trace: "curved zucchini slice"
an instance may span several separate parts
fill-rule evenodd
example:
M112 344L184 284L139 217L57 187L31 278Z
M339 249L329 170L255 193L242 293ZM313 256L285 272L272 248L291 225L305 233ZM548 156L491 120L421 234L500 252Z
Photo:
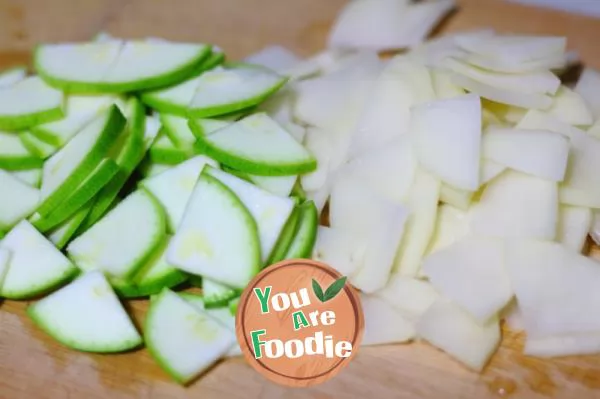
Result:
M201 133L205 131L194 119L190 119L190 127L197 137L196 147L199 153L203 153L228 166L243 172L264 176L284 176L308 173L316 170L317 162L313 156L286 131L265 113L256 113L208 135Z
M119 39L99 42L43 45L38 48L34 55L34 63L38 72L48 83L65 91L90 93L109 92L129 92L167 86L180 82L195 72L209 54L210 50L208 46L201 44L133 40L124 42Z
M132 277L148 260L156 246L166 237L166 223L163 209L153 196L144 190L140 189L132 193L83 234L70 243L67 249L67 253L80 269L85 271L94 270L102 270L110 276L125 280Z
M236 288L244 288L260 269L260 243L256 223L247 208L233 192L217 179L204 173L200 177L189 201L182 220L168 249L167 258L170 263L187 272L205 277Z
M86 352L110 353L121 352L135 348L142 344L142 339L128 315L102 273L97 271L87 273L67 286L30 306L27 311L29 315L38 326L55 339L67 347Z
M23 220L12 229L3 239L0 247L11 251L11 257L8 269L0 290L0 296L14 300L28 299L52 290L74 277L78 271L71 261L66 257L50 242L27 221Z

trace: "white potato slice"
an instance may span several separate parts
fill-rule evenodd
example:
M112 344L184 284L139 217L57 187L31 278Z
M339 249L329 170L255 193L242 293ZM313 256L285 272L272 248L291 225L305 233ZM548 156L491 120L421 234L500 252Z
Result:
M576 252L582 252L585 245L588 233L592 225L593 216L590 208L561 205L559 211L559 217L557 237L557 241Z
M555 242L531 240L512 240L507 243L506 252L506 265L510 280L523 316L524 323L528 336L533 339L575 334L600 333L600 320L595 313L600 305L600 292L597 288L600 283L600 269L597 262Z
M559 182L563 180L566 172L569 155L570 143L568 138L559 133L541 130L524 130L501 128L491 128L483 135L482 144L482 156L497 163L518 171L530 174L541 178Z
M479 202L472 208L471 227L473 233L492 237L535 238L545 240L555 240L558 222L558 188L557 183L518 172L509 170L504 172L485 187Z
M500 331L498 319L494 318L481 327L469 314L453 303L444 298L440 298L426 311L417 324L416 330L418 336L444 351L475 371L481 371L500 343Z
M476 236L468 236L453 244L423 259L423 273L440 293L453 301L472 315L480 324L484 324L505 307L513 295L508 276L505 270L504 259L504 242L500 239L488 238Z
M412 109L411 116L411 134L414 140L417 157L423 167L440 178L444 182L465 190L476 190L479 186L480 151L481 135L481 104L478 96L471 94L446 100L439 100L423 104Z

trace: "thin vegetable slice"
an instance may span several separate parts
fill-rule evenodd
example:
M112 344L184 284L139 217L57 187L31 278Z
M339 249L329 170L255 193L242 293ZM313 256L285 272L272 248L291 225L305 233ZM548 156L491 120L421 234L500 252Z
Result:
M273 46L268 46L257 52L247 57L244 61L250 64L260 65L285 75L285 71L295 66L301 61L300 58L291 51L279 45L271 45Z
M561 85L554 98L553 106L548 109L548 113L554 116L560 120L566 123L577 126L588 126L592 125L594 121L594 117L590 108L587 104L583 96L563 85Z
M370 52L359 52L332 73L313 79L302 81L295 86L296 98L294 110L294 118L308 125L326 129L331 129L336 131L348 129L354 129L357 120L366 103L366 99L371 93L372 86L381 72L382 64L377 54Z
M80 226L84 221L91 210L91 203L81 208L73 215L61 224L50 231L46 234L49 240L59 249L63 249L69 242L78 230Z
M194 96L189 105L189 114L194 117L209 117L226 114L245 109L258 104L263 101L278 90L286 83L287 79L265 68L257 68L239 67L237 68L223 69L221 68L206 72L200 76Z
M414 107L411 113L411 131L417 157L424 168L438 177L443 181L457 188L468 190L476 190L479 186L481 127L481 108L479 96L471 94L444 100L439 100Z
M536 93L523 93L517 92L500 87L490 85L460 74L452 73L452 81L458 86L481 97L500 103L531 109L547 109L551 107L552 103L552 98L548 95Z
M5 171L0 169L0 187L2 187L2 194L0 197L0 230L8 230L22 219L33 213L39 201L40 194L38 190L24 183L16 177Z
M172 115L162 114L160 120L165 133L176 147L182 150L192 150L193 146L196 141L196 138L190 129L188 123L188 119Z
M413 340L416 336L415 325L405 317L402 313L379 297L363 294L361 297L361 303L365 317L364 336L361 345L379 345L397 343L402 343Z
M280 235L294 208L294 204L293 199L276 196L249 183L235 176L214 168L206 167L206 173L215 178L228 187L239 199L249 211L256 223L258 230L261 248L261 258L263 262L267 261L273 250Z
M204 278L202 282L202 295L204 307L208 309L222 308L228 306L229 301L238 296L239 296L240 291L206 278Z
M315 205L312 201L307 201L299 206L299 218L293 239L285 255L285 259L309 258L312 254L317 238L317 232L319 217L317 209Z
M200 81L200 76L198 75L172 86L143 92L140 97L143 102L157 111L179 116L186 116L188 112L188 106L193 98ZM200 73L214 68L221 64L225 58L224 53L218 51L212 53L209 57L204 60L199 68Z
M522 63L552 57L558 54L564 54L566 50L566 37L538 36L500 35L488 35L486 36L468 36L458 37L456 41L458 46L470 52L497 59L508 61L512 63Z
M368 48L375 50L385 50L404 47L403 38L403 28L401 23L403 15L407 12L409 2L402 0L388 0L376 1L360 0L346 5L339 14L335 23L331 30L328 41L330 47ZM376 25L380 29L368 29Z
M32 126L62 118L63 114L62 104L63 100L63 93L49 86L40 77L34 76L25 79L7 88L0 89L0 129L11 130L19 130L28 128Z
M120 352L132 349L141 345L142 340L134 325L103 275L99 270L85 274L69 285L30 306L27 311L29 315L39 327L59 342L66 346L80 351L106 353Z
M382 147L372 150L352 159L342 170L347 171L360 178L364 183L391 200L399 202L405 201L415 178L418 162L410 135L403 135L387 143ZM306 180L306 176L303 176L303 184Z
M24 220L15 226L2 240L0 247L11 251L10 266L0 289L0 296L11 299L28 299L52 290L74 277L78 271L71 261L58 250L40 233L28 222Z
M470 231L470 213L466 211L448 204L441 204L438 208L434 233L429 243L427 251L427 256L453 244L468 235Z
M373 98L366 102L362 111L353 135L350 150L350 156L354 157L361 153L387 146L390 142L409 132L411 116L411 107L436 99L429 70L424 66L409 59L401 57L394 57L386 64L369 94Z
M370 49L368 50L383 51L411 47L421 42L437 24L454 6L454 1L448 0L438 0L415 3L404 0L380 0L376 1L360 0L348 4L339 15L330 33L329 40L329 46L335 48ZM377 29L372 28L377 25Z
M435 29L438 25L456 6L455 0L430 0L425 2L412 3L402 18L402 24L404 28L404 34L407 45L412 48L425 40Z
M409 213L406 207L389 200L375 192L362 187L356 179L351 176L344 176L344 178L337 179L332 190L330 204L330 225L335 228L343 228L357 235L367 243L362 267L358 271L350 280L356 287L367 293L372 293L385 286L393 267L395 256L404 232L405 223ZM356 209L362 210L357 214Z
M179 296L187 302L199 310L204 312L209 316L219 322L235 334L235 315L237 311L237 304L239 300L239 297L230 301L228 308L207 308L205 305L205 298L202 296L185 293L180 293ZM226 354L227 357L238 356L243 355L239 344L235 344Z
M148 260L156 246L164 239L166 232L164 211L152 195L141 189L132 193L83 234L69 244L66 251L80 269L85 271L94 270L101 270L114 277L124 279L132 277Z
M575 252L558 243L533 240L512 240L507 245L506 253L507 259L506 267L521 310L528 339L557 337L574 334L598 333L600 329L600 322L595 316L594 310L600 299L595 288L600 278L600 272L596 261ZM539 284L541 278L544 284Z
M199 137L196 146L199 151L226 165L251 174L272 176L289 175L311 172L316 169L316 160L284 130L265 113L257 113L243 119L231 125L206 136ZM190 125L192 131L200 129L192 118Z
M127 41L121 50L115 62L111 66L98 85L99 90L115 92L129 92L166 86L180 82L194 73L210 53L210 48L203 44L167 42Z
M57 121L38 125L31 128L31 133L41 140L55 146L62 147L101 112L105 110L114 103L118 105L120 101L119 97L107 96L68 96L65 103L65 117Z
M473 233L493 237L550 240L554 240L556 236L558 217L558 185L554 182L518 172L508 170L492 181L484 190L479 201L471 210L471 228Z
M256 185L261 188L273 194L284 197L289 196L299 176L294 175L288 176L270 176L248 175L248 179Z
M166 113L179 116L186 116L188 111L188 106L193 98L200 81L200 76L196 76L188 80L186 80L176 85L164 88L143 92L140 98L147 105L157 110L162 113Z
M568 63L567 54L560 53L544 58L536 59L522 62L505 59L501 59L493 56L488 56L467 52L462 54L456 54L457 58L461 59L471 65L483 69L496 72L507 73L522 73L533 72L543 70L559 70L565 67Z
M108 209L113 205L117 196L131 175L142 160L144 156L157 134L160 128L160 123L155 117L146 117L144 108L140 102L135 97L130 99L125 108L128 120L124 133L114 145L112 151L116 151L115 160L120 169L107 185L103 187L95 199L89 214L81 228L82 232L86 230L105 214Z
M171 291L165 290L152 301L144 325L145 339L151 354L168 374L181 384L187 384L226 354L236 343L235 334L222 324L203 311L190 304Z
M396 274L390 278L390 280L384 288L373 295L380 298L398 310L409 320L415 322L441 297L438 291L427 281L415 278L402 276Z
M222 50L215 46L213 46L211 54L202 62L201 67L202 70L210 70L224 63L226 58L225 54Z
M80 185L97 166L107 153L113 143L120 134L125 124L125 119L117 107L113 105L84 128L80 133L58 152L45 162L44 167L43 183L41 188L42 200L37 211L43 216L47 215L57 207L74 189Z
M597 120L600 116L600 95L597 93L600 88L600 71L590 68L585 68L582 73L576 85L574 90L583 97L590 110Z
M328 133L322 129L316 128L308 128L304 142L305 147L315 158L317 162L317 168L312 172L300 175L299 183L306 191L316 191L323 187L326 183L330 172L334 148L334 141Z
M48 44L37 47L34 53L34 61L35 69L45 81L54 86L69 92L76 91L91 92L94 88L94 83L101 82L109 69L116 61L125 43L121 40L112 40L103 42Z
M588 234L592 226L593 216L591 209L583 207L566 206L562 205L559 210L559 215L557 235L557 241L561 243L566 247L571 249L574 251L581 253L584 249Z
M561 134L549 131L525 130L498 128L488 130L483 136L482 145L482 156L507 167L545 179L559 182L563 180L566 172L570 149L570 143L568 138Z
M218 119L203 118L199 118L194 120L195 129L190 129L192 133L197 139L202 137L207 136L225 127L229 126L232 122L226 120Z
M168 261L183 270L194 274L201 275L233 287L243 288L260 269L260 244L256 224L248 210L233 192L217 179L204 173L200 177L193 192L180 225L169 246L167 257Z
M219 166L213 160L204 156L196 156L164 172L149 178L140 182L140 186L143 187L153 195L163 207L166 213L168 227L171 232L175 232L184 214L186 206L198 179L205 165Z
M73 191L68 197L64 198L59 206L45 216L33 222L34 226L44 233L56 227L69 218L90 201L108 184L119 171L118 165L111 159L106 158L100 162L94 171L77 187Z
M600 140L573 126L566 124L544 112L531 109L518 124L516 128L525 129L542 129L562 134L568 137L571 145L569 163L564 181L560 188L560 199L561 203L577 206L600 208L600 176L594 172L600 165Z
M367 244L363 237L346 229L333 227L322 226L318 226L317 237L312 257L323 262L328 264L345 276L351 279L363 265Z
M168 136L163 131L159 131L158 135L149 150L149 156L152 161L157 163L171 165L176 165L188 159L191 155L189 151L183 150L176 147Z
M165 288L169 288L174 287L186 281L188 277L188 275L170 264L166 258L166 252L170 241L170 237L159 245L147 262L136 274L130 281L125 282L122 286L116 285L115 289L120 296L129 298L132 297L144 297L158 294Z
M44 160L35 155L31 154L21 141L18 134L0 131L0 168L13 171L24 170L42 167Z
M281 231L278 239L265 265L272 265L286 258L286 254L291 244L299 222L300 211L299 207L295 207Z
M13 67L6 70L0 72L0 88L8 87L13 85L25 79L27 75L27 67L23 66L16 66L18 67Z
M505 307L513 295L508 276L505 270L504 259L504 244L502 240L497 239L470 236L463 239L423 259L423 273L437 290L465 310L481 324L484 324Z
M208 55L209 47L205 45L184 43L110 40L103 42L45 45L38 48L34 56L36 69L45 80L54 86L70 92L126 92L165 86L179 82L191 75Z
M30 169L18 171L14 171L10 172L10 173L21 181L35 188L39 188L41 184L42 174L42 168L37 168L35 169Z
M45 159L49 157L55 153L59 149L54 146L44 142L40 140L30 132L22 132L20 136L21 141L30 153L41 159Z
M226 327L231 331L235 333L235 315L232 315L229 309L219 308L211 308L206 306L206 299L204 295L199 295L184 292L177 294L182 298L197 309L204 312L211 317L219 322Z
M549 71L540 70L532 72L515 74L506 74L489 71L475 67L453 58L449 58L444 61L444 65L452 71L463 76L489 86L517 93L528 94L548 94L552 95L556 93L560 86L560 79L555 75Z
M473 370L481 371L497 348L501 339L499 323L497 318L491 320L482 326L476 323L474 319L466 312L453 303L444 298L440 298L429 308L419 320L416 326L417 335L430 343L446 352Z
M399 246L394 264L394 268L400 275L413 277L417 275L420 269L422 260L435 229L437 213L437 206L440 195L440 181L430 174L419 168L409 195L407 203L410 213L406 222L405 233Z

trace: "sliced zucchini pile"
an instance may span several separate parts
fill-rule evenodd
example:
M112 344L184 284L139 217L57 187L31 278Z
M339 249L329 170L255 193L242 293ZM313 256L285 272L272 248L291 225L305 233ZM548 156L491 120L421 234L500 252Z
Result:
M299 127L291 133L290 122L277 117L278 111L268 112L257 107L286 85L288 78L261 66L242 63L224 65L225 54L214 46L158 40L123 40L100 34L93 42L39 45L34 54L35 75L28 75L25 69L12 69L0 74L0 209L0 297L15 300L30 300L45 296L29 306L28 313L38 326L63 345L85 352L123 352L146 344L153 357L179 383L186 384L221 358L241 354L234 332L236 302L246 285L261 269L285 258L311 256L318 225L318 211L312 202L298 199L300 175L316 170L316 160L296 137ZM132 298L152 298L142 332L138 331L122 301ZM202 289L200 295L178 291Z

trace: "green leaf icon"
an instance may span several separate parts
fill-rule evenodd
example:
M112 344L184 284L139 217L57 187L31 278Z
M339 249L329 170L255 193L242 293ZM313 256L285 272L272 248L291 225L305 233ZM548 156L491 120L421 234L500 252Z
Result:
M324 294L321 287L316 280L312 279L312 284L313 290L318 299L322 302L326 302L334 298L343 288L346 282L347 278L345 276L338 279L328 287Z
M324 295L323 291L318 282L314 279L312 279L312 287L314 292L318 299L322 302L324 302Z
M331 286L329 286L325 292L324 297L324 302L328 301L334 298L343 288L346 282L347 278L347 277L344 276L335 281Z

